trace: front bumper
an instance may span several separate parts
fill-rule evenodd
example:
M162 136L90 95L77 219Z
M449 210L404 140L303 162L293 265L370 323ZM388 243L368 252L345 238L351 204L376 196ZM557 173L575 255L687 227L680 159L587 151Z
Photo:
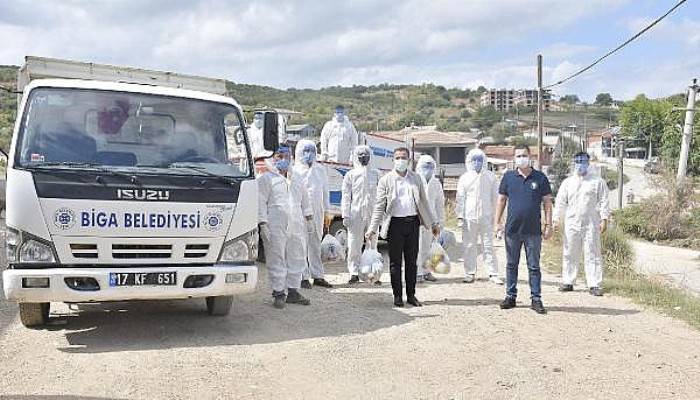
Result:
M197 298L213 296L225 296L253 292L256 287L258 275L257 267L253 265L218 264L211 266L189 267L172 266L168 267L146 267L112 268L108 266L97 268L8 269L3 272L3 287L6 298L11 301L31 303L48 302L91 302L137 300L176 299ZM177 272L177 284L170 286L131 286L113 287L109 285L111 272L129 273L160 272ZM99 283L100 289L95 291L81 291L70 288L64 279L74 277L94 278ZM214 279L209 285L199 288L184 288L183 284L189 275L214 274ZM28 277L48 277L50 284L48 288L23 288L22 279ZM246 274L245 282L235 283L226 283L226 274Z

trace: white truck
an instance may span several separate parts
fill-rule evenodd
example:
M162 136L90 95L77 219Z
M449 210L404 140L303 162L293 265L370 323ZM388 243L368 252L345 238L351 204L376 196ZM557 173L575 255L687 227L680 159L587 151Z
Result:
M18 74L18 89L23 91L8 155L7 178L7 267L3 272L3 289L8 300L18 302L21 321L26 327L46 324L51 302L75 303L135 300L205 298L208 312L213 315L227 315L232 305L232 295L254 291L257 281L257 186L241 108L234 99L225 96L225 82L221 80L113 66L28 56ZM266 149L275 150L277 141L276 114L268 113L265 118L264 139Z

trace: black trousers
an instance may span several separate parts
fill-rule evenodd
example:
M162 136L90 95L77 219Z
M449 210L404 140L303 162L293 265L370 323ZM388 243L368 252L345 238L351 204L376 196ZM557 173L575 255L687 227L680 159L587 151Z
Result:
M405 261L405 270L406 292L407 296L411 296L415 295L415 291L417 270L417 261L419 241L419 231L420 223L417 216L412 216L408 217L392 217L388 232L390 267L391 282L394 296L398 297L402 296L402 282L401 277L402 261Z

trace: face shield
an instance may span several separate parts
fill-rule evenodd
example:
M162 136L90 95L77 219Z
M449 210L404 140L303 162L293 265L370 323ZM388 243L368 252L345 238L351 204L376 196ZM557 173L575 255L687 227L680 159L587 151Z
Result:
M308 165L312 165L316 160L317 154L317 150L315 145L311 143L307 143L303 148L302 150L301 159L304 163Z
M289 148L285 147L280 147L273 155L272 160L272 164L276 170L281 173L285 173L289 169L290 163L290 153Z
M345 109L342 107L336 107L335 112L335 118L337 122L343 122L345 118Z
M424 163L419 163L416 168L418 173L425 178L426 182L430 181L434 175L435 169L436 167L435 162L422 162Z
M582 176L587 174L588 173L589 165L589 157L586 155L577 155L574 159L574 170L577 174Z
M253 124L256 128L261 129L262 129L263 123L263 114L261 113L255 113L254 115Z

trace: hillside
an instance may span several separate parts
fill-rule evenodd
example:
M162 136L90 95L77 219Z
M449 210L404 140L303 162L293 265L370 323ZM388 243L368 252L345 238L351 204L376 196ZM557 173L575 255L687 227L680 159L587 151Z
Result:
M479 108L479 95L485 89L481 87L477 90L449 88L433 84L413 85L396 85L384 84L372 86L330 87L319 89L298 89L292 88L284 90L263 86L227 82L228 93L238 100L247 112L257 107L275 107L303 112L302 116L292 120L291 124L310 123L319 130L332 115L335 106L341 104L345 106L349 115L359 130L366 131L377 130L397 130L412 125L437 125L440 130L450 130L465 131L472 127L484 129L487 134L501 138L513 130L505 128L497 122L517 116L499 113L490 108ZM7 149L15 116L16 100L14 95L0 91L0 146ZM545 114L545 125L555 127L574 122L582 124L582 107L577 107L576 114L569 112L554 112ZM599 110L594 107L587 107L587 125L591 130L607 126L609 117L609 109ZM0 66L0 84L13 87L17 66ZM519 113L520 121L529 126L534 120L534 113Z

